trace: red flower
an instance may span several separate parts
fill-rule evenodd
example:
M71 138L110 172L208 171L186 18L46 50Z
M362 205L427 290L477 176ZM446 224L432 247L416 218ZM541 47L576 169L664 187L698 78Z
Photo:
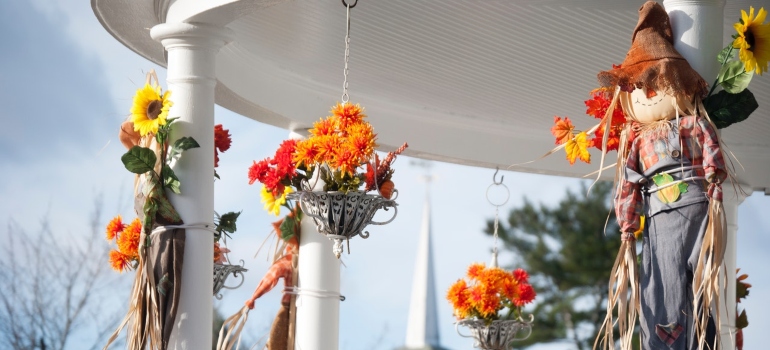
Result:
M217 124L214 129L214 146L215 159L214 166L218 167L219 156L218 158L219 152L224 152L228 150L231 146L231 136L228 129L223 129L222 124Z
M536 295L535 291L531 285L526 283L523 283L518 286L519 290L518 293L520 298L513 300L514 304L519 307L529 303L533 301Z
M216 124L214 131L214 142L215 148L219 150L220 152L224 152L228 150L231 146L231 136L229 133L229 129L223 129L222 124Z
M512 273L515 280L520 283L528 283L528 277L529 279L528 273L523 269L519 268L515 270Z
M252 166L249 168L248 175L250 185L256 181L263 182L269 170L268 161L269 163L269 158L263 160L259 162L254 161Z

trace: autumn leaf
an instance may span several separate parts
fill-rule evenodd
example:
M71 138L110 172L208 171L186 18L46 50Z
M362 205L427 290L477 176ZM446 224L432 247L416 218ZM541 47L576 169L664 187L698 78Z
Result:
M556 143L557 145L565 143L573 138L573 134L574 126L571 122L567 116L562 121L560 117L554 116L554 125L551 129L551 133L556 137Z
M590 141L587 140L587 135L585 132L581 132L574 137L568 140L565 146L565 150L569 161L571 165L574 164L575 160L578 158L583 161L590 164L590 153L588 152L588 148L590 145Z
M679 183L662 189L657 192L657 196L662 203L672 203L676 201L680 198L680 194L686 193L688 188L688 184L684 182ZM653 181L658 187L662 187L670 183L675 182L672 176L663 172L652 177Z

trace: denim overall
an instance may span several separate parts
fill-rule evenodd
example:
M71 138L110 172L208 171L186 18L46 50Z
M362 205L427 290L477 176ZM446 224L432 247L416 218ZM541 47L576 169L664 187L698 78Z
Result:
M665 138L650 140L660 160L640 174L626 167L625 174L627 180L641 185L644 201L644 214L647 218L643 235L643 245L640 272L641 304L640 321L642 348L648 350L666 349L693 350L698 348L694 341L692 280L702 240L708 221L708 199L705 192L705 179L697 175L690 160L686 158L680 147L679 134L676 121L672 121L672 129ZM667 172L675 181L684 179L688 189L674 201L666 204L659 196L660 187L653 182L654 175ZM713 342L714 326L710 319L708 329L707 341ZM637 168L642 169L643 163Z

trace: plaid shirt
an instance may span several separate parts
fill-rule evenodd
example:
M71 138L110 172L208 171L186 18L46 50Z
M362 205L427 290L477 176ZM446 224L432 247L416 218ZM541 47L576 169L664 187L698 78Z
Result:
M707 196L712 199L722 201L721 183L726 177L725 165L724 160L715 131L704 117L696 116L685 116L679 118L680 127L679 132L682 147L681 156L689 160L692 165L697 167L695 171L696 175L705 177L709 183ZM621 182L620 191L615 200L615 207L616 215L621 231L625 233L638 231L639 227L639 216L643 209L642 189L638 183L630 182L623 178ZM661 161L659 153L655 150L656 139L649 137L636 137L632 142L626 165L627 168L641 174ZM674 128L676 127L675 121L671 121Z

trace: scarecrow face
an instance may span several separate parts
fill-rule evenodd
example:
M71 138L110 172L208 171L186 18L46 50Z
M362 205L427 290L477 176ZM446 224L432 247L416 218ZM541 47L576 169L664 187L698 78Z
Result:
M680 115L685 115L684 111L689 109L682 105L690 99L684 98L677 99L673 96L661 92L649 91L645 89L636 89L631 92L621 92L619 97L621 105L628 119L642 123L649 123L661 120L668 120L676 117L677 103L679 106L679 111Z

